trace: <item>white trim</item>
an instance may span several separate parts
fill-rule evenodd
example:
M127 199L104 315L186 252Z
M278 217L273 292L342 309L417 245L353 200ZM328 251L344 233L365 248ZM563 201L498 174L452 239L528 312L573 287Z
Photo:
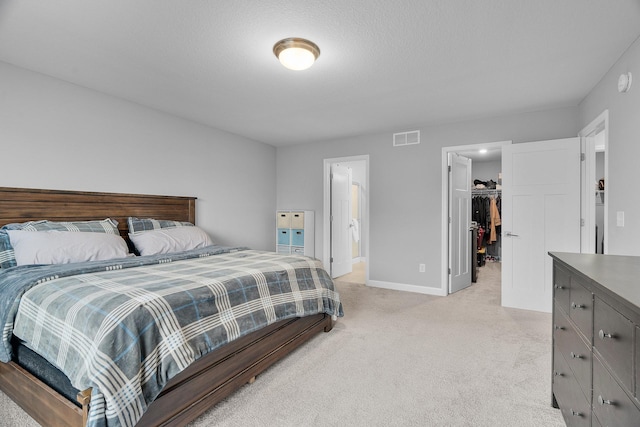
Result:
M449 196L448 187L448 155L451 153L476 149L480 145L487 148L498 147L502 148L503 146L512 144L511 140L506 141L502 141L486 143L480 143L456 146L442 147L442 179L441 184L442 188L441 203L441 282L440 295L447 295L449 286L449 275L448 271L449 267L449 246L448 237L449 233L448 212L448 200Z
M361 243L364 247L366 257L369 257L369 212L370 208L369 197L370 180L369 163L369 155L360 155L347 157L323 159L323 244L322 259L325 269L330 272L330 221L330 172L332 163L339 163L361 161L365 161L365 168L366 184L364 191L366 202L366 206L361 215L364 214L363 221L361 228ZM367 262L365 266L365 284L369 283L369 263Z
M609 141L609 112L607 108L579 132L577 136L581 137L582 148L584 149L585 159L581 168L582 179L581 210L581 216L585 221L585 228L581 233L582 238L592 240L593 234L589 231L594 227L595 219L595 211L586 207L595 204L594 176L595 171L584 167L586 165L591 165L595 164L595 149L586 149L588 145L593 145L592 141L588 144L586 139L604 130L604 151L605 155L604 162L604 168L605 190L608 183L609 164L608 159ZM608 254L609 220L609 198L605 192L604 209L604 222L605 226L604 235L604 253ZM581 252L593 253L592 246L589 241L581 243Z
M417 293L431 295L442 296L446 296L447 292L442 290L441 288L427 287L415 285L380 281L373 280L369 280L367 284L368 286L387 289L401 291Z

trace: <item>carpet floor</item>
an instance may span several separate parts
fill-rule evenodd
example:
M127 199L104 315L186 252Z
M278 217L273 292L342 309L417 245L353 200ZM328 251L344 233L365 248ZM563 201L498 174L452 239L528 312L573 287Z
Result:
M346 317L340 318L331 332L321 334L260 375L254 384L247 385L191 423L189 427L230 426L472 426L564 427L560 411L551 407L551 314L504 308L500 306L500 263L487 263L480 271L477 284L447 297L439 297L367 287L361 284L337 281ZM37 426L34 422L4 395L0 392L1 426Z

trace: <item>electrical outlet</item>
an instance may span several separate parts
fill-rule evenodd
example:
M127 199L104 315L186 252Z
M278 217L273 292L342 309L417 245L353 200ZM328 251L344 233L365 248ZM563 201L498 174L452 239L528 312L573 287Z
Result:
M419 264L419 272L424 273L426 269L426 265L424 264Z

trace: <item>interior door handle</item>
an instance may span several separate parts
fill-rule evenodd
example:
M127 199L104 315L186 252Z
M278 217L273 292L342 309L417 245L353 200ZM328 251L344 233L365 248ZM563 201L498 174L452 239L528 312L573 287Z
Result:
M518 235L516 234L514 234L510 232L506 232L506 236L511 237L518 237Z

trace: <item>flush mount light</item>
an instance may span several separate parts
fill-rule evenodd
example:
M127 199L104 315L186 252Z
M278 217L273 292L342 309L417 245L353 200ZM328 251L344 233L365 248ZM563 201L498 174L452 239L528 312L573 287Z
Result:
M320 54L320 50L316 44L308 40L300 38L286 38L279 41L274 45L273 50L274 54L278 58L282 65L291 70L303 70L308 68L313 64Z

